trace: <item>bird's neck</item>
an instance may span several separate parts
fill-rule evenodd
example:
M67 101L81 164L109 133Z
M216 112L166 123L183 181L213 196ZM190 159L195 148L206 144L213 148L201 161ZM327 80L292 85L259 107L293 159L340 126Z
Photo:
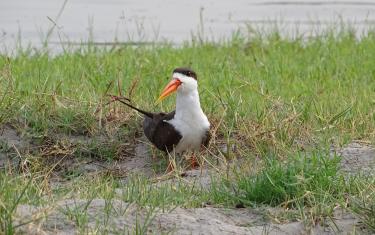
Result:
M196 90L191 90L193 91L185 92L177 92L176 105L176 112L175 117L178 119L194 119L197 117L201 116L203 113L200 103L198 91Z

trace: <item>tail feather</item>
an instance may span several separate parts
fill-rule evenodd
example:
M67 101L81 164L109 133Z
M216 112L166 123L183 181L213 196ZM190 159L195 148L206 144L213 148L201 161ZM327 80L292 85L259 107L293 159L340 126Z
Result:
M153 113L142 110L122 100L118 99L115 99L118 101L135 110L144 115L148 117L153 118L154 114L153 116Z

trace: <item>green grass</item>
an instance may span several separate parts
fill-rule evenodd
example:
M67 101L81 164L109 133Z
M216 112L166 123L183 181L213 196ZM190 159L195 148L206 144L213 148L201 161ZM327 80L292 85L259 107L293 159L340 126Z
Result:
M318 196L322 196L329 195L333 197L341 191L343 178L338 173L338 158L331 159L325 155L314 155L310 156L299 156L291 157L285 162L279 162L275 156L267 157L264 168L261 172L254 175L249 175L245 174L241 171L236 173L234 179L230 178L215 187L216 193L226 197L232 198L239 203L249 206L254 205L254 203L267 204L275 206L282 204L293 207L297 201L307 206L311 206L308 200L305 201L305 197L311 195L305 195L312 193Z
M315 153L311 155L298 155L289 157L286 161L282 162L278 161L276 157L272 156L266 159L264 167L260 168L257 173L251 173L241 170L234 170L234 174L228 178L223 177L218 180L215 180L209 192L209 199L215 204L232 207L252 207L254 208L268 206L280 207L284 208L287 215L282 215L280 220L289 221L297 219L302 220L309 225L316 224L316 222L328 217L331 218L333 211L339 206L357 214L369 229L373 230L374 222L373 218L374 212L374 197L375 191L373 186L375 182L374 176L367 176L361 175L349 176L339 171L339 158L330 156L320 153ZM268 215L276 218L281 215Z
M40 205L43 201L41 197L42 190L38 187L38 183L34 182L34 177L27 177L15 175L9 175L1 171L0 176L0 186L1 190L0 201L0 232L4 232L6 234L12 234L16 231L14 229L21 224L14 224L14 219L13 217L18 205L21 204L28 203L34 205Z
M329 217L337 204L359 216L367 229L374 229L374 176L348 176L339 171L340 159L328 155L331 144L337 146L359 139L375 145L375 33L370 33L358 41L350 30L338 33L328 32L315 38L304 39L286 39L276 33L248 38L236 35L232 39L218 43L187 43L178 48L169 45L129 46L118 46L108 49L87 45L76 51L69 51L53 56L43 52L22 50L9 57L0 56L0 124L15 127L22 138L29 139L36 147L18 152L15 147L1 143L1 151L21 158L25 164L22 169L5 169L0 171L1 192L0 197L0 230L12 235L18 225L14 221L16 206L20 204L47 205L66 198L85 199L103 198L107 200L117 199L149 209L150 221L156 209L169 210L176 206L199 207L204 203L227 207L243 206L247 207L272 206L291 209L284 215L272 215L314 224L317 218ZM52 188L48 183L51 172L50 157L91 158L110 162L121 158L125 152L130 151L141 134L140 116L120 104L105 105L108 101L106 94L115 94L130 97L137 106L153 111L173 109L173 96L157 107L154 102L171 75L171 71L177 66L190 66L197 72L202 106L217 131L209 152L205 158L220 171L210 189L195 188L185 183L154 185L152 179L141 176L130 176L125 183L110 173L92 177L81 174L72 169L65 174L70 184ZM86 211L66 209L66 215L81 233L88 233ZM148 224L140 222L132 233L145 234ZM73 138L92 138L98 141L75 143ZM231 146L224 152L219 149L220 142ZM67 135L67 141L57 141L57 135ZM230 163L241 161L241 167L233 167ZM97 233L104 231L99 223ZM116 188L121 188L121 194L115 192Z
M235 38L231 41L217 45L208 43L174 48L169 46L141 47L122 47L107 51L99 48L81 53L66 53L53 57L43 54L20 53L12 58L2 57L0 61L1 75L1 123L10 122L16 118L23 118L28 127L33 131L45 133L60 130L72 133L95 133L101 130L100 121L108 111L103 105L105 93L119 93L132 97L136 105L158 111L161 107L154 107L153 102L169 78L174 67L189 65L197 71L199 78L202 104L209 116L220 117L217 113L225 113L226 125L241 128L242 119L251 120L270 129L276 128L276 139L289 146L294 138L298 138L305 127L312 133L319 132L318 136L326 139L333 135L343 140L358 138L374 139L374 84L371 82L375 73L374 38L371 34L358 42L351 33L343 33L338 36L328 35L305 41L283 39L276 35L272 35L267 38L255 38L249 39ZM165 110L172 108L173 97L162 106ZM286 136L292 124L295 126L293 136ZM134 80L138 82L131 95L128 93ZM286 122L288 117L292 117L291 123ZM277 126L284 120L283 126Z

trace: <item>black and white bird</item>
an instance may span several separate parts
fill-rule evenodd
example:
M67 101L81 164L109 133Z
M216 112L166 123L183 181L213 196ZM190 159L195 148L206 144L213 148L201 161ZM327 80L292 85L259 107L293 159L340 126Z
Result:
M145 111L135 107L129 103L119 99L117 100L136 110L144 115L143 128L145 135L149 141L159 149L166 152L182 153L188 151L197 151L203 146L207 146L210 139L210 124L207 117L202 110L199 97L198 88L198 82L196 73L192 70L188 68L176 68L173 72L172 79L163 90L158 100L159 102L174 92L177 91L176 104L176 109L169 113L153 113Z

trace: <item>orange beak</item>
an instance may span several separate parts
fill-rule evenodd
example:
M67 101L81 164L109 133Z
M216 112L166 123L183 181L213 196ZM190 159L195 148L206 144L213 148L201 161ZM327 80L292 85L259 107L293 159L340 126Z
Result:
M173 79L173 80L169 82L162 92L160 96L157 101L158 102L162 101L165 98L177 90L178 87L180 86L182 82L178 79Z

